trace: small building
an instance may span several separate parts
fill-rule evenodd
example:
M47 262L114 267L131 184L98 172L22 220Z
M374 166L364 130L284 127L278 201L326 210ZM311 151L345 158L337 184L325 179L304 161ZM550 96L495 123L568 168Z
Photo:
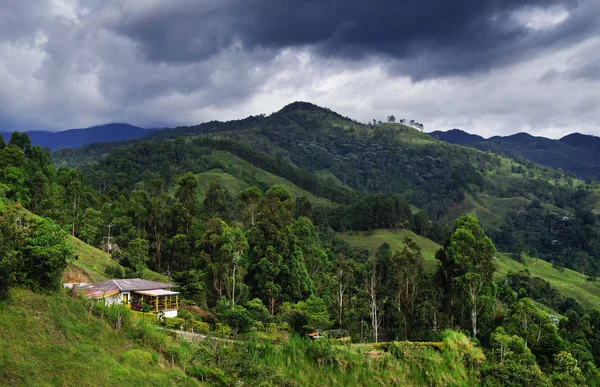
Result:
M312 340L317 340L322 338L322 336L319 331L315 331L313 332L308 334L308 337Z
M165 317L176 317L178 308L178 297L179 293L171 290L176 285L159 282L145 280L136 278L134 279L116 279L87 285L80 287L80 291L84 293L87 299L103 300L106 305L117 304L122 304L133 310L142 311L145 303L149 308L149 312L157 314L163 312Z

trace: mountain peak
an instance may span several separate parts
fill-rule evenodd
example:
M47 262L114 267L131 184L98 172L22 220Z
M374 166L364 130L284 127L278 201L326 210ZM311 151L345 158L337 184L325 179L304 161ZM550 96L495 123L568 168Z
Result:
M301 111L308 112L318 112L330 114L343 119L348 119L340 114L328 108L319 106L309 102L299 101L295 101L285 106L279 111L275 114L284 114Z

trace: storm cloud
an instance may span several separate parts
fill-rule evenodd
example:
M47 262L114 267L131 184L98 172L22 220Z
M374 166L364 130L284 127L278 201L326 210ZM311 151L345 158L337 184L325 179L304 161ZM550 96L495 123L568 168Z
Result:
M65 129L121 120L141 126L168 126L196 124L211 119L230 119L274 111L295 100L308 100L364 121L393 114L422 122L431 130L457 127L484 135L505 134L523 131L555 137L574 131L600 134L599 25L600 6L595 0L460 0L414 1L272 0L134 1L27 0L0 4L0 129Z

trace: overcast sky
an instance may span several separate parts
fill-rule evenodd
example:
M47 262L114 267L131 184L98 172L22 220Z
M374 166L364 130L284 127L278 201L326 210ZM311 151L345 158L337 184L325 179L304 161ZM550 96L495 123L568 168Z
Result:
M125 122L144 127L191 125L215 119L226 120L275 111L296 100L312 102L364 122L374 118L382 120L389 114L422 122L427 131L459 128L485 136L523 132L557 138L572 132L600 135L600 0L367 0L4 0L0 2L0 130L67 129L112 122Z

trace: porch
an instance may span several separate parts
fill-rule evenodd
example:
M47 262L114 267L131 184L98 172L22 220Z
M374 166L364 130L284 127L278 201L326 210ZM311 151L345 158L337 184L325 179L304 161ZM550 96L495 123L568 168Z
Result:
M176 317L178 308L178 294L180 293L162 289L157 289L155 290L133 291L131 296L130 309L138 311L143 311L142 307L144 303L148 304L151 308L149 312L156 313L164 312L167 317Z

